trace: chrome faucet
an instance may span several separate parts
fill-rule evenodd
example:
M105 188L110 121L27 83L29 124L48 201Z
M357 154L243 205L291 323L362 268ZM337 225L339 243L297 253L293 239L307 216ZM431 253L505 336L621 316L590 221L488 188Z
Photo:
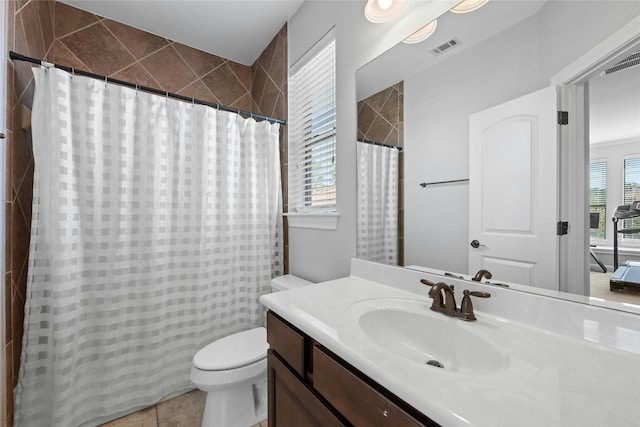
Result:
M479 282L481 281L484 276L487 280L492 278L492 275L488 270L484 269L480 269L471 280Z
M455 301L454 286L441 282L435 283L423 278L420 282L431 287L428 294L433 301L430 310L442 313L448 316L456 317L462 320L468 321L472 321L476 320L470 296L475 296L481 298L489 298L490 294L486 292L470 291L466 288L463 292L464 296L459 310Z

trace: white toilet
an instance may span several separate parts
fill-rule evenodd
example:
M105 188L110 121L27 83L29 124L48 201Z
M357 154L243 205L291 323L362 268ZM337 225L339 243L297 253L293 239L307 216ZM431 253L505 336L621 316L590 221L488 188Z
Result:
M234 334L217 340L198 351L194 357L190 378L197 388L207 392L205 408L201 427L249 427L267 418L267 362L266 358L268 346L266 339L266 330L263 326ZM275 277L271 282L272 292L291 289L312 283L292 275Z

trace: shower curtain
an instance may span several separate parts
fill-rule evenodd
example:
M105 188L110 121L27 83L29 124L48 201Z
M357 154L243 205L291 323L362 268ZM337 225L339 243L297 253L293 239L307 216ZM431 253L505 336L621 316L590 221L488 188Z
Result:
M34 69L36 84L33 112L34 192L25 323L19 380L15 392L15 426L90 426L193 388L189 378L192 357L202 346L222 336L263 324L264 313L257 298L268 291L271 277L280 273L282 237L278 125L246 119L238 115L145 93L52 69Z
M357 141L357 216L357 258L389 264L397 264L398 250L398 149L366 143Z

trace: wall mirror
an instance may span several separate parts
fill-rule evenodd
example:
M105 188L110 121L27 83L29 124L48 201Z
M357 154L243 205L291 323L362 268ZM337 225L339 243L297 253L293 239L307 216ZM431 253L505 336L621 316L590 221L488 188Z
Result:
M469 268L470 237L470 184L467 180L480 158L469 157L469 116L550 87L551 78L620 29L640 16L640 4L636 2L614 1L551 1L490 1L480 9L466 14L446 13L439 18L435 32L425 41L415 44L400 43L358 70L356 74L357 100L361 103L400 84L403 109L397 132L401 137L404 161L401 173L401 214L400 239L401 265L430 267L436 271L468 276L476 273ZM593 82L594 103L597 94L617 92L619 96L604 96L603 103L626 105L632 111L640 111L640 101L636 89L640 81L640 67L634 67ZM613 124L615 129L625 129L625 133L609 137L598 137L600 141L617 139L640 144L640 128L636 122L629 124L628 114L616 118L608 113L605 121L594 115L603 108L594 106L591 135L602 135L597 120L604 121L610 129L613 120L627 121ZM502 202L493 204L496 211L527 213L519 203ZM561 174L556 161L540 158L537 162L551 174ZM545 288L538 283L494 275L494 280ZM640 246L631 244L627 253L640 259ZM620 90L622 80L633 86ZM389 125L388 137L393 135L394 127ZM540 198L531 203L545 206ZM561 258L555 255L556 268ZM564 194L560 196L570 199L571 195ZM629 93L636 97L625 98ZM617 195L622 198L622 188Z

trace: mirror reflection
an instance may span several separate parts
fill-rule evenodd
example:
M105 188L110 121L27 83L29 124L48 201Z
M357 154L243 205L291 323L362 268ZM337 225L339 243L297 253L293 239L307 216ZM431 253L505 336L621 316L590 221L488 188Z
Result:
M471 150L470 119L503 104L513 111L510 103L550 87L551 78L617 31L640 16L640 3L619 1L489 1L484 7L468 14L445 14L438 19L436 31L425 41L415 44L401 43L356 72L358 108L358 137L386 144L403 146L399 168L397 263L406 266L417 265L471 278L481 267L493 271L493 282L523 284L539 288L560 289L557 280L542 279L537 257L547 256L552 277L557 279L558 257L556 226L559 197L571 198L570 194L557 195L558 161L539 150L531 149L536 161L519 162L518 148L508 144L525 124L512 122L500 131L510 136L504 142L496 136L493 159ZM587 85L591 159L591 180L585 179L584 189L590 192L590 206L581 207L584 211L598 213L597 226L589 230L591 246L584 248L585 254L591 252L592 276L591 296L606 299L640 302L635 286L620 292L610 292L610 276L614 270L612 217L617 207L638 199L640 154L640 66L630 66L613 73L593 76ZM619 235L619 261L640 260L640 235ZM550 218L552 226L550 243L534 246L528 233ZM525 238L505 245L488 240L491 234L501 236L511 230ZM506 253L474 265L474 255L499 247ZM492 223L492 233L473 234L473 218ZM388 120L392 105L387 105L391 93L398 93L398 121ZM521 259L517 252L529 248L533 261ZM492 191L474 195L479 182ZM536 141L523 140L522 145L531 147ZM552 190L540 191L545 180ZM358 173L359 188L366 177ZM600 166L604 159L608 167L604 172ZM510 165L510 172L496 166ZM359 203L359 223L362 217Z
M403 231L404 227L403 202L403 177L404 161L401 152L403 146L404 130L404 85L400 81L358 102L357 178L358 182L358 193L357 254L358 258L390 264L404 265L404 250Z

